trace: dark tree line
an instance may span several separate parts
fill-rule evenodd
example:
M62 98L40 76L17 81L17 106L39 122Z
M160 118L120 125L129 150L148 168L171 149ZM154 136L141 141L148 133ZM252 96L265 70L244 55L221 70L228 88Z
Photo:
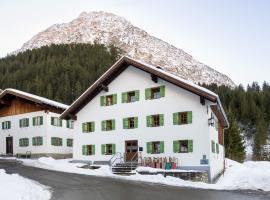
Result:
M28 92L61 102L68 104L72 103L75 99L115 62L119 59L120 50L113 46L107 47L100 44L74 44L66 45L59 45L45 46L38 49L31 50L4 58L0 59L0 88L4 89L9 87L22 90Z

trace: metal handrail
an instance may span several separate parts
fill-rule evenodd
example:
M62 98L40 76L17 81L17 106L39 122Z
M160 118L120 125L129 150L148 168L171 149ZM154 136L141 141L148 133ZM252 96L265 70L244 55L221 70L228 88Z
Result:
M117 153L113 155L109 161L111 168L112 166L116 161L117 160L121 160L122 158L122 154L119 152L115 152Z
M29 152L29 158L31 158L31 151L26 151L26 158L28 158L27 155Z

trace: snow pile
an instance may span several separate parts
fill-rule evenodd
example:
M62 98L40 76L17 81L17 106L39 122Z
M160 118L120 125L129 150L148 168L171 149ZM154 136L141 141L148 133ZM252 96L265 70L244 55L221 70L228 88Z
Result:
M259 162L249 161L242 164L228 159L226 159L226 171L224 176L220 177L219 181L215 184L210 184L201 182L197 182L187 181L177 178L169 176L165 177L160 174L154 175L143 175L137 174L130 176L121 176L112 174L109 166L101 166L101 168L93 170L89 169L79 168L85 164L70 163L71 159L56 160L52 158L41 158L37 160L22 160L24 164L36 167L71 173L99 176L107 177L111 177L120 179L146 182L169 185L173 186L188 187L199 188L203 189L226 190L235 190L242 189L259 190L270 191L270 162ZM148 171L154 173L162 169L155 169L147 167L141 167L136 170L143 171Z
M10 175L5 173L5 170L1 169L0 170L0 199L5 200L11 199L14 200L47 200L51 198L51 194L46 187L39 184L28 179L26 179L16 174L14 174Z

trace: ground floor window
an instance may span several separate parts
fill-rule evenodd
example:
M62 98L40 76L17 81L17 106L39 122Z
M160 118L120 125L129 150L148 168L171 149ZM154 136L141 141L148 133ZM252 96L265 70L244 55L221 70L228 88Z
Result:
M193 152L193 140L175 140L177 141L173 141L173 149L174 153L188 153Z
M68 137L67 142L67 147L73 147L73 139L69 139Z
M95 155L95 145L83 145L82 148L82 154L85 155Z
M54 146L62 146L62 138L56 137L52 137L51 140L51 145Z
M147 142L147 153L152 154L157 154L164 153L164 141L155 141L153 142Z
M32 140L32 146L42 146L43 144L43 137L37 136L39 137L33 137Z
M112 155L116 153L116 145L114 144L103 144L102 143L101 148L102 155Z
M29 139L27 138L23 138L19 139L19 146L21 147L25 147L29 146Z

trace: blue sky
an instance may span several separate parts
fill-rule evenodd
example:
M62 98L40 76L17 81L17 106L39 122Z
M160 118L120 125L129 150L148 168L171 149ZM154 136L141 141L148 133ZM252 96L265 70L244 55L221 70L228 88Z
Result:
M0 56L4 56L8 53L20 48L24 42L28 40L37 33L56 23L68 22L77 17L81 12L100 11L108 11L123 16L137 26L145 30L149 33L166 41L184 50L192 55L198 60L231 77L236 84L245 84L255 81L261 83L265 80L270 82L270 0L155 0L49 0L0 0Z

